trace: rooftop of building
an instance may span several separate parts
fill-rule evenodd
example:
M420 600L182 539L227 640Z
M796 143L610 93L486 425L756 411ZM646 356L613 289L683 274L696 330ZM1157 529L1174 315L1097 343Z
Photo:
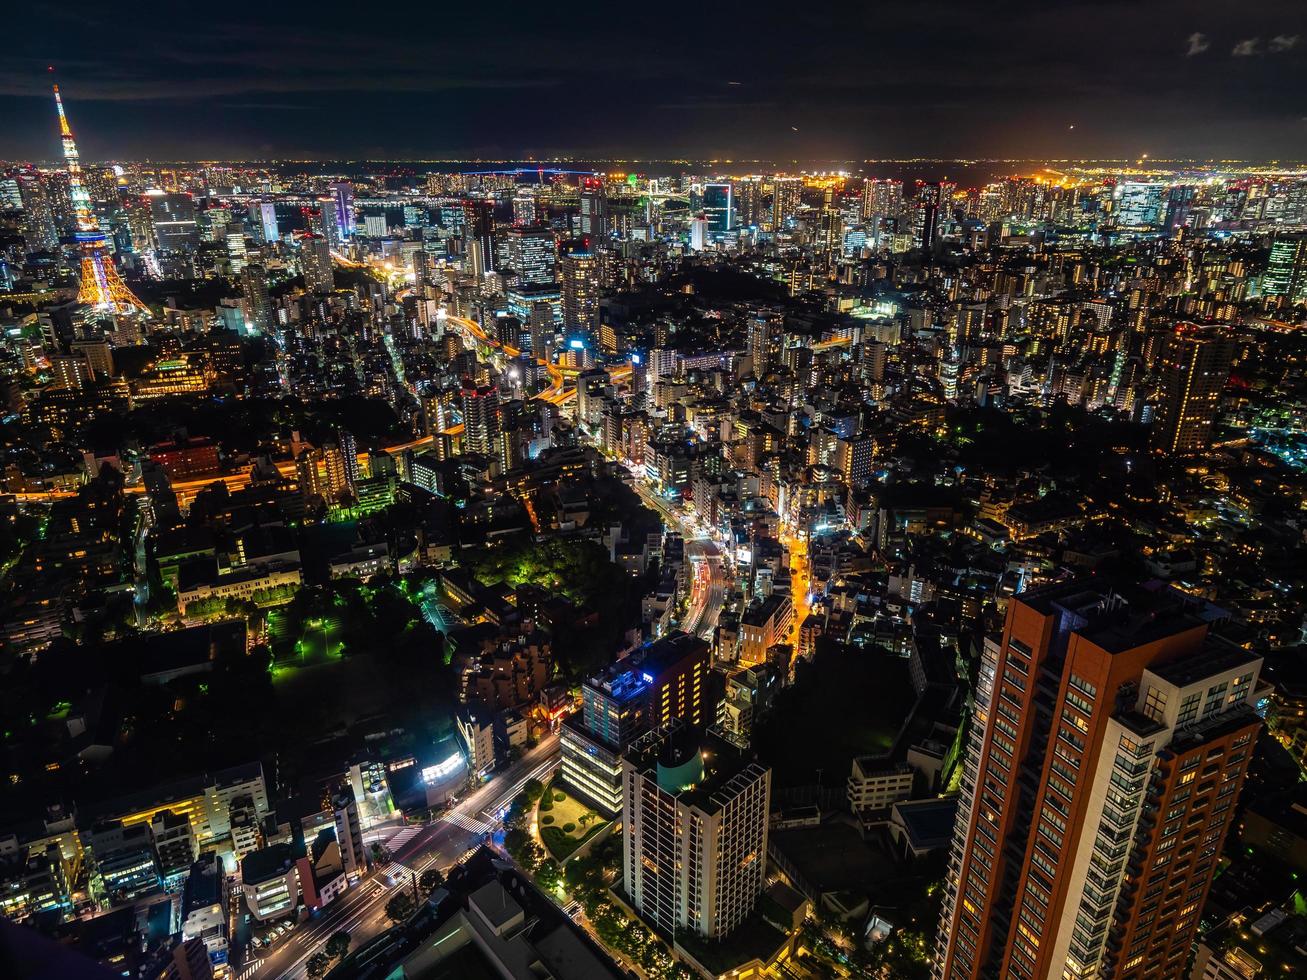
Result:
M291 844L280 843L245 854L241 862L242 881L246 885L258 884L284 874L294 862L294 850Z
M589 936L574 925L556 904L510 866L499 861L493 852L483 848L451 870L444 887L434 894L425 909L407 923L397 926L351 953L330 974L332 980L362 980L402 974L410 980L479 980L493 977L526 980L549 977L559 980L624 980L624 974Z
M1041 587L1022 594L1020 600L1044 615L1060 617L1060 627L1072 630L1110 653L1117 653L1184 632L1197 629L1223 618L1226 614L1215 606L1159 583L1129 584L1106 586L1078 580Z
M215 852L205 851L193 865L184 885L182 909L183 918L194 909L208 907L220 903L224 878L224 869L221 859Z
M1150 668L1151 672L1161 679L1182 688L1214 675L1258 663L1263 658L1243 648L1215 640L1209 640L1200 651L1192 655L1155 668Z
M654 778L665 791L674 792L678 799L710 815L721 809L745 787L770 772L733 744L711 733L700 738L678 719L670 724L646 733L630 745L626 758L639 772Z
M783 604L791 601L787 595L771 594L751 604L744 612L741 618L741 624L750 626L763 627L777 613Z
M895 821L901 824L914 848L925 848L941 846L951 839L958 808L958 796L899 802L893 805Z

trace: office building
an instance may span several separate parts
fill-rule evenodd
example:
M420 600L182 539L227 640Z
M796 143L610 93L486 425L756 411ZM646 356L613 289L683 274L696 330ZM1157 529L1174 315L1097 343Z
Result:
M156 240L156 247L161 251L185 252L198 244L199 234L194 201L190 194L153 191L147 195L150 205L151 216Z
M355 223L354 214L354 190L352 184L347 181L335 181L327 186L330 193L334 220L337 231L337 240L344 240L353 236Z
M565 720L561 730L563 780L606 817L616 816L622 808L621 755L628 745L646 730L678 720L698 731L711 721L707 690L710 657L708 644L700 638L676 631L583 682L581 711Z
M765 883L771 773L722 739L711 737L703 740L688 726L676 721L638 737L622 758L624 805L623 887L635 911L674 940L679 931L705 938L726 937L751 913Z
M493 209L493 202L478 199L463 201L464 225L463 229L471 271L479 277L495 270L495 225Z
M1201 452L1210 445L1221 395L1228 380L1233 354L1233 342L1227 333L1218 329L1198 327L1192 324L1179 324L1164 340L1160 368L1159 404L1153 425L1152 442L1155 449L1170 455L1183 455Z
M519 286L552 286L556 280L557 251L553 231L546 226L515 226L507 231L508 258L511 272L516 275Z
M106 821L92 827L84 841L94 857L95 867L102 893L113 902L126 902L159 888L160 879L150 824L125 825L120 821Z
M150 825L160 874L165 890L176 891L189 873L198 853L192 826L186 817L166 809L154 814Z
M296 909L300 896L299 869L290 843L281 842L246 854L241 861L241 878L246 907L254 920L259 924L287 916Z
M1152 227L1160 224L1163 214L1165 186L1160 183L1151 183L1126 181L1117 185L1114 197L1116 205L1116 224L1126 227Z
M1262 292L1267 295L1282 297L1286 303L1299 303L1307 301L1307 235L1278 235L1272 243L1267 268L1262 278Z
M607 202L601 180L597 178L586 178L582 185L580 193L580 234L587 239L590 248L597 248L602 241L608 237L608 226Z
M1181 976L1246 773L1260 721L1253 711L1262 659L1213 635L1212 627L1225 613L1190 597L1156 586L1114 592L1071 581L1037 589L1011 599L1001 640L985 644L952 847L935 973L938 978L1132 978Z
M710 236L720 236L735 227L733 189L730 183L706 183L703 188L703 212L707 222L707 231Z
M249 217L248 222L253 239L260 244L275 243L280 237L277 219L275 203L268 201L261 202L252 202L249 206Z
M184 940L201 940L206 948L211 962L217 964L227 962L229 941L228 916L229 888L221 856L214 852L208 851L200 855L186 878L182 895L181 914L182 936Z
M535 225L538 220L538 211L536 199L529 189L519 189L514 196L512 203L512 214L514 226L527 227Z

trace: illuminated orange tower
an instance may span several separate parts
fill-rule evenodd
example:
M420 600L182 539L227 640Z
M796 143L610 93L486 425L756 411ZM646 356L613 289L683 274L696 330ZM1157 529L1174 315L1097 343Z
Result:
M65 113L58 86L54 85L53 90L60 123L63 152L68 167L70 196L76 219L77 229L74 235L80 252L80 284L77 301L102 311L122 314L148 311L147 305L133 294L118 274L106 246L106 236L100 229L91 207L90 200L82 184L79 156Z

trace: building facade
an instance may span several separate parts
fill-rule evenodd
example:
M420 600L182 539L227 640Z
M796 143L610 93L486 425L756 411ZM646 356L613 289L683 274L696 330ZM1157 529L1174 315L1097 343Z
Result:
M1134 589L1127 595L1061 582L1012 599L1002 638L985 644L950 861L935 976L941 978L1138 978L1179 976L1188 955L1261 721L1253 712L1261 659L1211 634L1222 612L1169 589Z

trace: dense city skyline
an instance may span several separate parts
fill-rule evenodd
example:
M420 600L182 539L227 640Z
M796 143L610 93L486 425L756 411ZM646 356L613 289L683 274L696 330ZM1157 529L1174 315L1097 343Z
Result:
M375 18L353 5L291 4L179 20L171 5L142 4L128 18L102 6L22 5L8 15L12 38L0 79L0 116L8 120L1 157L47 159L51 148L41 137L47 66L55 64L81 111L89 159L440 158L550 156L837 159L907 156L1088 157L1307 158L1307 118L1297 94L1307 52L1301 8L1285 0L1233 5L1213 0L1146 4L1014 3L988 12L955 0L916 4L749 4L681 18L628 5L586 9L533 6L485 17L473 8L418 7Z
M1160 129L1140 86L1177 70L1137 58L1182 21L1124 5L1055 5L1029 21L980 21L983 71L929 32L856 83L819 51L777 58L768 82L669 44L642 62L612 39L649 37L647 10L590 21L536 12L465 42L469 22L448 17L439 40L476 71L432 80L412 68L426 51L367 47L394 24L340 12L355 47L338 59L281 11L248 15L240 47L226 27L134 19L139 58L118 43L123 26L59 8L114 55L47 72L33 129L60 159L0 162L0 958L34 965L21 979L282 980L497 977L511 980L1269 980L1307 969L1307 167L1290 161L1167 160L1167 133L1244 138L1292 110L1263 91L1302 57L1277 4L1232 18L1201 2L1177 55L1202 74ZM200 130L236 153L255 129L293 138L481 139L660 143L657 159L540 163L365 160L161 162ZM818 159L885 109L853 105L874 89L911 121L894 138L1041 142L1088 96L1120 147L1149 135L1149 150L1108 159ZM1012 46L1093 15L1135 30L1066 35L1063 91L1017 92ZM870 19L751 8L716 33L735 47ZM791 161L668 159L670 144L705 146L708 115L722 144L792 140ZM582 52L566 99L537 46L565 34ZM875 27L893 32L956 6L883 10ZM98 140L138 148L138 159L103 160ZM1086 66L1110 48L1119 80Z

